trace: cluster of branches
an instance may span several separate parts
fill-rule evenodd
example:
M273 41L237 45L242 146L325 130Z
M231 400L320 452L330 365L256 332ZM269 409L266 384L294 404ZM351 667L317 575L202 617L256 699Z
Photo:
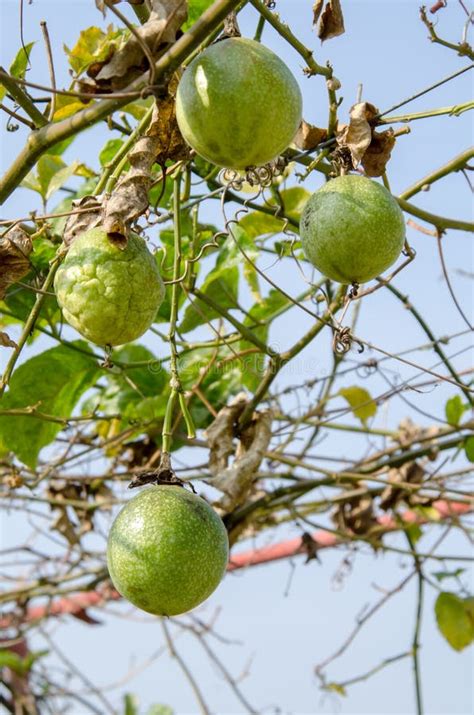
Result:
M104 353L65 334L51 286L62 251L65 220L81 221L118 191L136 147L153 123L162 143L170 141L172 116L163 114L171 74L220 33L226 16L246 5L238 0L216 0L187 31L162 42L182 3L163 3L168 12L153 49L111 1L98 4L114 13L143 50L143 67L121 90L74 83L69 90L58 90L50 52L51 87L26 82L24 72L0 70L0 80L13 107L1 104L11 119L31 129L26 145L0 182L0 195L4 201L26 180L32 186L31 170L62 142L104 119L121 140L109 145L102 172L74 167L89 183L55 210L47 210L48 189L61 170L65 181L74 173L59 160L43 186L44 212L2 220L1 257L4 268L4 326L22 326L17 341L1 332L2 344L13 349L1 379L0 428L2 494L6 510L26 516L34 538L4 552L3 576L11 586L2 594L6 685L0 701L14 713L14 698L28 714L72 699L95 712L115 712L103 692L92 685L55 643L48 626L56 616L68 614L94 625L91 607L107 612L108 602L117 599L108 579L103 548L112 511L125 500L117 483L158 479L164 455L172 457L175 476L202 486L224 518L232 545L290 524L299 531L296 539L262 550L232 552L229 570L300 554L316 562L320 548L337 546L349 556L363 549L406 555L413 562L412 572L376 603L334 655L315 668L324 688L339 692L403 657L413 658L418 710L422 711L418 658L423 586L441 588L427 573L426 564L437 561L457 586L460 603L467 594L458 570L449 563L463 558L438 549L454 527L470 538L463 517L473 509L466 460L454 470L450 462L456 454L474 460L471 370L458 371L449 348L473 329L459 304L445 266L442 237L447 230L473 232L472 223L426 211L410 202L419 192L459 171L468 179L473 151L469 149L415 182L397 197L413 228L434 236L445 280L468 329L438 339L413 302L392 282L399 269L359 295L310 276L299 249L297 222L308 194L301 184L312 172L334 177L358 146L343 143L338 127L339 83L330 64L320 64L266 1L252 0L259 39L268 23L304 58L306 75L325 80L328 96L328 124L311 143L307 126L298 148L289 150L279 164L244 177L219 171L195 156L160 155L150 168L146 213L133 217L133 228L146 236L160 228L159 257L168 292L163 310L151 331L158 348L131 346ZM414 632L410 651L390 657L370 671L340 684L329 681L325 668L351 644L364 622L414 577L419 583ZM425 337L420 344L395 355L355 332L362 299L375 290L383 291L411 315ZM182 631L198 639L247 712L255 712L209 643L218 633L193 615L163 626L164 644L191 684L202 712L210 712L203 694L174 641ZM375 115L364 129L372 142L377 127L457 114L472 108L472 102L410 114L394 115L396 110L474 66L470 65ZM326 372L284 387L277 385L287 366L298 365L308 347L330 356ZM83 679L81 688L68 690L50 678L41 651L30 652L27 639L38 632L63 663L63 676ZM442 416L425 414L410 397L439 384L449 385L453 392ZM376 410L400 398L425 427L409 419L390 429L377 427ZM273 279L267 260L290 263L306 289L293 296ZM311 323L302 336L289 329L290 347L281 350L268 340L273 325L290 326L299 312ZM432 40L472 60L466 34L459 45L440 38L423 8L421 15ZM320 447L330 435L350 436L354 447L350 459L330 448L325 455ZM52 348L16 367L30 339L45 335ZM200 220L201 207L219 200L223 219L219 229ZM444 525L434 548L417 551L422 524L436 529ZM132 5L145 28L158 2ZM238 280L244 280L256 303L250 309L239 302ZM59 97L78 103L72 116L57 119ZM30 89L47 92L47 111L40 111ZM406 549L386 538L395 529L405 534ZM434 362L427 368L416 359L417 352L429 350ZM134 128L121 110L129 105L140 118ZM190 340L186 334L197 328L210 330L210 336ZM239 192L245 182L256 190L250 195ZM197 272L200 264L208 271L203 281ZM385 385L374 395L367 385ZM81 694L84 687L92 694L91 702ZM351 376L357 385L344 388ZM407 374L400 380L394 366ZM389 187L385 166L381 177Z

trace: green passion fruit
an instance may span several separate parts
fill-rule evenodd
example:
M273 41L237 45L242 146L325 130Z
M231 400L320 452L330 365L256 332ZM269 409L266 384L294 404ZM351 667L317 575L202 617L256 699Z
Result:
M72 244L63 262L56 273L54 285L58 302L66 321L82 335L97 345L120 345L137 339L150 327L163 300L165 289L155 260L142 238L135 234L129 234L126 247L122 249L108 239L106 232L100 228L94 228L77 237Z
M107 558L109 571L113 584L120 594L140 609L156 615L171 616L189 611L209 597L222 580L228 561L228 537L223 522L211 506L201 498L179 486L160 485L145 487L123 507L113 523L108 537Z
M329 181L309 198L301 216L300 233L303 250L309 261L324 275L343 284L364 283L378 276L396 261L402 250L405 238L405 224L402 212L395 199L384 186L363 176L355 175L345 175Z
M290 145L300 124L302 113L302 96L296 80L288 68L276 54L256 41L243 38L230 38L218 42L206 49L192 61L185 71L178 86L176 101L176 114L179 127L184 138L199 155L218 166L239 169L261 165L272 160Z

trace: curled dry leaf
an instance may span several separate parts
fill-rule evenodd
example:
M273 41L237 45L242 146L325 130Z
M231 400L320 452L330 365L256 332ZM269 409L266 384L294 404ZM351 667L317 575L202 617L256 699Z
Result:
M218 414L206 433L210 450L209 469L213 476L212 485L224 493L217 506L225 513L229 513L246 499L251 488L257 472L267 450L271 437L272 416L271 411L254 412L252 422L240 433L240 439L236 448L234 446L235 427L240 416L248 403L247 398L244 393L240 393L225 407ZM229 466L229 459L234 454L234 460Z
M324 0L317 0L313 6L313 26L319 22L317 30L318 37L323 41L339 36L345 32L344 21L340 0L329 0L324 7Z
M0 346L6 347L17 348L18 346L8 335L7 333L3 332L0 331Z
M100 224L101 218L101 205L99 201L99 197L89 195L72 201L72 210L81 209L81 213L71 214L66 221L63 237L64 243L69 247L76 237ZM91 209L86 212L85 209Z
M177 32L187 17L187 2L183 0L151 0L152 11L148 20L145 24L136 27L136 34L132 34L124 46L101 63L100 69L95 65L94 70L94 78L99 91L109 90L113 91L122 89L148 68L148 60L142 46L146 45L154 57L167 45L175 41Z
M415 492L408 491L402 487L398 488L396 485L402 483L421 484L425 474L425 470L417 461L408 463L396 469L390 469L388 473L388 482L391 482L383 491L381 495L380 507L386 511L395 507L398 502L403 500L409 504L412 503L411 499Z
M383 132L379 132L373 131L371 141L361 160L361 163L367 175L371 177L379 177L383 175L387 164L391 156L391 153L396 141L393 129L391 128Z
M338 145L348 147L352 158L353 167L356 168L359 164L370 144L372 139L372 128L369 122L378 114L378 109L371 104L366 102L362 102L354 105L350 111L350 123L339 128L336 137Z
M322 128L317 127L307 122L303 118L293 141L296 146L303 151L315 149L319 144L327 139L327 130Z
M138 140L128 156L131 168L118 183L111 195L105 197L103 204L103 225L111 240L125 239L129 225L146 211L149 205L148 193L152 180L151 170L155 161L164 167L166 160L176 160L188 158L189 150L180 133L175 118L175 93L178 81L176 74L168 85L168 94L156 103L150 124L144 136Z
M337 505L331 515L331 519L341 531L349 531L358 535L368 535L378 524L374 511L373 498L362 489L359 493L353 494L353 496L348 495L341 503Z
M0 240L0 300L4 297L9 286L19 280L27 274L30 268L30 262L28 257L32 250L32 241L29 235L18 226L15 226L4 235Z

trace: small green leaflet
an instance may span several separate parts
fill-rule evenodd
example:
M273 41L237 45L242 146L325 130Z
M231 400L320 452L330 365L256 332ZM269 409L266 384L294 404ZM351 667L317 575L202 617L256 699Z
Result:
M8 391L0 401L0 410L33 408L46 415L68 419L82 394L96 382L102 371L94 360L63 345L47 350L23 363L13 374ZM64 425L59 422L48 421L34 416L19 416L5 415L0 417L0 450L13 452L23 462L34 470L41 449L52 442ZM88 352L88 344L82 341L77 341L72 344Z
M13 76L19 79L23 79L25 75L31 51L35 43L32 42L19 49L15 58L11 64L8 72ZM7 92L5 87L0 84L0 101L2 101Z
M455 395L446 402L445 408L445 412L446 418L449 424L453 426L458 426L461 418L464 412L468 406L463 403L462 399L459 395Z
M474 463L474 436L470 436L468 437L467 437L464 443L464 449L466 457L467 458L469 462Z
M46 650L31 652L23 658L13 651L6 649L0 649L0 668L8 668L20 676L26 675L31 669L36 660L46 655L50 652Z
M351 386L349 387L340 389L338 394L344 398L349 404L354 415L365 425L369 418L375 416L377 409L377 404L371 397L370 393L366 389L356 386Z
M203 13L206 10L213 4L214 0L189 0L188 7L188 17L182 28L184 32L189 29Z
M83 165L76 161L68 166L58 155L44 154L38 161L36 167L36 172L30 171L20 185L37 192L46 201L60 188L61 188L70 177L74 175L84 176L89 179L93 173Z
M471 643L474 639L474 597L466 598L460 598L456 594L448 592L441 592L438 597L435 604L435 613L438 626L441 633L454 650L461 651Z

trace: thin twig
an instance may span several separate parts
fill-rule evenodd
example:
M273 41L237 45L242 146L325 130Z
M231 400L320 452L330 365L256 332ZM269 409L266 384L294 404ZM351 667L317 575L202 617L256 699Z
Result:
M194 693L199 706L200 711L202 715L210 715L210 711L207 706L200 689L196 681L188 667L175 647L167 626L165 618L161 618L160 620L170 654L174 658L175 658L189 683Z
M40 24L42 31L45 44L48 66L52 91L51 102L49 111L48 120L52 121L55 113L56 101L56 81L53 57L49 33L46 21L42 20Z

